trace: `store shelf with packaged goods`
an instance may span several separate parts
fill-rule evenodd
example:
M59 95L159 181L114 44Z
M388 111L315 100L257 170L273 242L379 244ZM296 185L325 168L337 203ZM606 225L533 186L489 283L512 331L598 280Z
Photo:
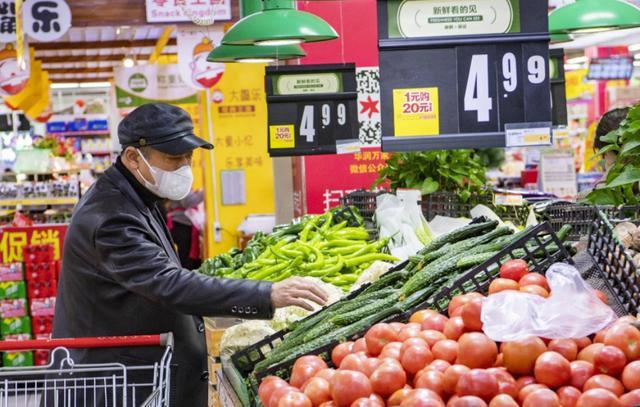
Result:
M44 197L40 198L32 198L0 199L0 207L25 206L33 206L56 205L75 205L78 201L78 197Z
M60 132L48 133L48 135L52 136L75 137L103 137L110 136L111 134L110 130L86 130L84 131L74 131Z

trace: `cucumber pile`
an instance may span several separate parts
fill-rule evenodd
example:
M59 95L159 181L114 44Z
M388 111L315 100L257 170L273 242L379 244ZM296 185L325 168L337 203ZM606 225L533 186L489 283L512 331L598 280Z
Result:
M343 300L323 309L303 320L293 324L284 340L269 353L266 358L254 365L254 374L262 371L272 366L292 361L303 355L311 353L327 345L343 340L363 331L373 324L408 311L430 299L444 287L451 287L462 275L496 255L506 247L527 233L528 229L514 234L513 230L507 227L498 227L498 222L481 220L434 239L430 244L406 262L403 268L388 273L358 293L355 297ZM537 244L527 244L527 250L537 256L546 255ZM562 240L568 235L570 227L564 227L557 236ZM548 250L555 251L551 244ZM525 250L521 249L524 257Z

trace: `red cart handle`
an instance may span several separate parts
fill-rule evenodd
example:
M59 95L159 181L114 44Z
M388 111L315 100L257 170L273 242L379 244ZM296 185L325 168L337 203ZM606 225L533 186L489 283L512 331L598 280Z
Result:
M73 348L102 348L125 347L141 347L150 346L173 347L173 333L165 333L165 334L129 336L95 337L71 338L15 341L0 341L0 351L36 350L45 349L51 350L58 347Z

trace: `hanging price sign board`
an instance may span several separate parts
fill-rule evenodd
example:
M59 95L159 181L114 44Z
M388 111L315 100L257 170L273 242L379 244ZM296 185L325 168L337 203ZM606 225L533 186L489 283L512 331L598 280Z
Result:
M359 151L359 126L357 114L357 93L354 64L340 64L338 65L316 65L273 67L268 67L266 73L266 87L268 111L268 148L270 156L295 156L320 154L351 153Z
M380 0L378 4L383 151L408 151L436 149L503 147L507 144L505 130L511 124L523 129L531 122L538 130L542 124L550 129L552 120L549 64L547 2L518 0Z

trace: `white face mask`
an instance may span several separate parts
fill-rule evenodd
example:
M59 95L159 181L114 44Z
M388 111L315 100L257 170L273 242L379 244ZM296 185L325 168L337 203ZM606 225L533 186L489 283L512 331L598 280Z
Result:
M185 198L191 190L193 179L192 171L190 165L185 165L174 171L166 171L150 165L140 151L136 150L149 169L155 183L148 182L138 169L136 170L142 178L147 189L148 189L161 198L165 198L176 201Z

